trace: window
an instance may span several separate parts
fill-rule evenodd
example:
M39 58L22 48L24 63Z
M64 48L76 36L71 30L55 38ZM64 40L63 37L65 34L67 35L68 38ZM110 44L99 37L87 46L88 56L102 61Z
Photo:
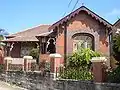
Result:
M55 40L52 38L48 40L50 41L47 42L49 42L47 46L47 52L51 54L56 52Z
M26 56L27 56L31 53L30 52L32 49L37 47L37 44L35 43L21 43L21 50L20 55L21 57Z
M32 46L30 44L26 43L21 43L21 57L26 56L28 56L30 52L30 51L32 48Z
M44 54L46 54L46 43L42 43L41 46L41 47L40 50L41 48L41 53Z
M73 51L80 50L78 49L85 48L89 48L93 50L94 50L94 38L91 34L83 33L80 33L73 35Z

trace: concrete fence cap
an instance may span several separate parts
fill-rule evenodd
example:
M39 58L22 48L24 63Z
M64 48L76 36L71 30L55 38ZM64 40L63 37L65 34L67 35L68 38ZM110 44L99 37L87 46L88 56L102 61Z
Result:
M13 58L11 57L5 57L4 60L13 60Z
M105 57L93 57L91 60L91 62L106 62L107 60L107 58Z
M58 58L62 57L60 54L56 53L55 54L51 54L48 56L54 58Z
M23 59L33 59L33 57L31 56L24 56Z

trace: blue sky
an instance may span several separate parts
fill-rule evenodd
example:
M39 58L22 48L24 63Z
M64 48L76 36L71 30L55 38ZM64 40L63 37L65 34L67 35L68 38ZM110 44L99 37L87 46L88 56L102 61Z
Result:
M72 2L69 8L68 7L68 2L69 4L70 0L0 0L0 28L7 30L10 34L13 33L24 30L28 28L29 28L42 24L51 24L57 21L61 18L62 18L65 12L67 12L67 14L66 15L71 12L72 9L74 5L77 0L72 0ZM102 17L111 23L114 23L119 17L120 19L120 0L79 0L79 2L76 7L76 8L80 7L84 2L84 5Z

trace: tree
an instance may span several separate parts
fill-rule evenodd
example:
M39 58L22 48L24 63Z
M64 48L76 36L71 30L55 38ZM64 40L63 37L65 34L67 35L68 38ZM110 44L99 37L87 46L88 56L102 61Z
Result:
M5 36L10 34L6 31L7 30L2 29L0 29L0 35Z
M4 39L5 36L9 35L9 34L6 30L2 29L0 29L0 41ZM5 44L2 42L0 42L0 46L4 46Z
M114 36L113 39L113 48L112 46L113 50L113 54L114 58L118 61L118 64L120 64L120 35L118 34Z

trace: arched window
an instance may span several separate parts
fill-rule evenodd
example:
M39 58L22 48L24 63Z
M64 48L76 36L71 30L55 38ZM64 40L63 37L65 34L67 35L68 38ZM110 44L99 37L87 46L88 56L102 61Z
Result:
M82 48L89 48L93 50L94 50L94 39L93 35L86 33L76 33L78 34L74 34L72 38L73 38L73 51L75 51Z

